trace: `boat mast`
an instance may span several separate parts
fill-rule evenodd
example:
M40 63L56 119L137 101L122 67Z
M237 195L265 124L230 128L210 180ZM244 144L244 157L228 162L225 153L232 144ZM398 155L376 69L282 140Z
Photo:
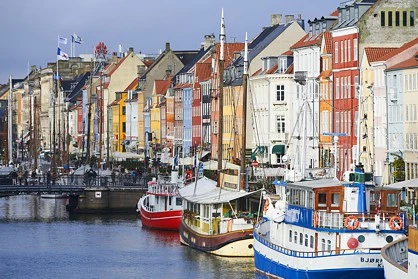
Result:
M246 161L246 135L247 107L248 73L248 37L246 31L245 40L244 58L243 73L243 84L242 82L243 90L243 113L242 118L243 116L242 122L243 120L242 127L242 140L241 155L240 153L241 159L241 175L242 175L240 188L241 190L245 188L246 176L247 176Z
M220 38L220 47L219 68L218 72L219 78L218 77L219 87L218 98L219 100L219 106L218 133L218 181L220 186L220 173L222 168L223 136L223 89L224 55L225 33L224 13L222 7L221 22L221 30L219 38Z
M12 88L13 90L12 81L12 77L10 74L9 82L9 86L8 105L8 139L9 137L8 144L8 158L9 162L12 161L13 161L13 157L12 142L13 144L12 123L13 119L12 118L12 105L13 107L12 100Z

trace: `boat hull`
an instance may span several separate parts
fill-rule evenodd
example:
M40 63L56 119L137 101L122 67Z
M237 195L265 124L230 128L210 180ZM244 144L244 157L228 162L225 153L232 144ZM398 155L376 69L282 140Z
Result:
M148 211L143 207L141 205L140 212L140 217L143 227L152 229L171 230L179 230L180 224L182 219L182 215L183 211L181 210L172 210L168 211L152 212Z
M232 257L254 257L253 246L253 231L249 229L245 230L235 231L217 235L206 235L198 233L193 230L183 221L180 225L180 240L182 244L201 251L219 256Z
M363 254L362 253L354 254L306 257L301 253L294 251L280 248L264 240L259 236L255 236L254 243L254 259L256 271L274 278L293 278L297 279L308 278L322 279L327 278L355 278L384 279L384 272L381 258L379 252Z

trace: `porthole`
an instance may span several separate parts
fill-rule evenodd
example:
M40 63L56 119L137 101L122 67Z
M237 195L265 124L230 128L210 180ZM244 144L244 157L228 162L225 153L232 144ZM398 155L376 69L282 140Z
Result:
M391 236L387 236L386 238L386 242L389 243L391 243L393 241L393 237Z
M365 236L363 235L359 235L358 238L357 238L360 243L363 243L365 240Z

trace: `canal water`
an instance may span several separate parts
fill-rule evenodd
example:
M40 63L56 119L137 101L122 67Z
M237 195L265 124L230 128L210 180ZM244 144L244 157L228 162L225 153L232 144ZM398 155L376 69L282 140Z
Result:
M182 278L241 278L255 278L253 259L247 258L224 258L203 253L180 245L178 232L167 232L143 229L139 218L136 214L100 215L73 215L68 213L65 208L65 199L47 199L26 195L0 198L0 278L7 278L167 278L171 279Z

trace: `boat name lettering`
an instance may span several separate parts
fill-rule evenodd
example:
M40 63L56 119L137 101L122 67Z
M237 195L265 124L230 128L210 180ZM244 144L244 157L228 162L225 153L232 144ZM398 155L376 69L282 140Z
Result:
M360 260L362 263L377 263L378 267L383 267L382 263L383 263L382 259L378 258L369 258L361 257Z
M299 209L290 209L286 211L287 218L289 222L298 222L300 218L299 218L301 213Z

